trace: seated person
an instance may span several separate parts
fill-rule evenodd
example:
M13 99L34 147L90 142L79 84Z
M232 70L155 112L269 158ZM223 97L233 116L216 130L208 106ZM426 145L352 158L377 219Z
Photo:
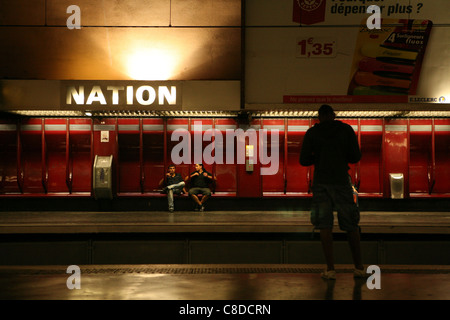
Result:
M164 178L159 182L160 186L165 186L163 191L167 193L169 211L172 212L174 211L174 199L173 194L180 194L185 191L184 188L185 184L180 173L176 173L176 168L174 164L168 166L168 172Z
M190 184L189 195L193 200L195 204L195 211L204 211L205 209L204 205L205 203L211 195L211 191L209 187L209 183L213 180L213 176L209 172L205 171L202 164L194 164L195 171L188 177L185 178L190 180ZM198 197L198 193L203 195L201 201L200 201Z

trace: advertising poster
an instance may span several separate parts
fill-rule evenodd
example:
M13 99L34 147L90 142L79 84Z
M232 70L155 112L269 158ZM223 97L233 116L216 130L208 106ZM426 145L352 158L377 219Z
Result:
M351 77L347 94L357 96L352 101L369 102L407 102L407 97L416 95L418 82L432 24L429 20L412 20L402 19L396 20L382 19L381 29L368 29L363 23L356 43L350 75Z
M450 8L450 1L440 0L432 1L402 0L299 0L261 1L249 0L247 7L246 28L246 106L269 104L279 105L321 103L409 103L450 103L450 56L448 52L450 40L450 19L447 13Z

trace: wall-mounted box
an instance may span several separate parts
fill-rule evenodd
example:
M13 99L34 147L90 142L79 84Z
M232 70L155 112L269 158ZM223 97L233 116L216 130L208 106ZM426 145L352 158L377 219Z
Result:
M96 156L95 157L93 169L93 188L95 199L113 199L112 188L112 164L113 156Z

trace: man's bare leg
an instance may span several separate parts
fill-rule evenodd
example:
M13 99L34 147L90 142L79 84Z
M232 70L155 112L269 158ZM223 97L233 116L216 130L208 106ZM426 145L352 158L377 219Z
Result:
M198 198L197 195L193 194L191 196L195 203L196 202L200 207L202 204Z
M333 244L333 240L332 229L330 228L323 228L325 229L320 229L320 234L322 245L323 251L324 253L327 266L327 271L334 270L334 261Z
M209 197L208 195L203 195L200 205L203 205L203 202L204 204Z
M360 244L360 237L359 230L354 230L356 231L347 232L348 236L348 241L352 255L353 260L355 268L361 270L365 269L362 263Z

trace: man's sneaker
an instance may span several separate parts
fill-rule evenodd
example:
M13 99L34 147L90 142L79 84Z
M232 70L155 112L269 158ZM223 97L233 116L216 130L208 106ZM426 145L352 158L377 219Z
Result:
M199 209L202 213L205 209L205 207L204 206L200 206L200 209Z
M321 277L328 280L336 280L336 271L334 270L328 270L330 271L325 270L325 271L321 273Z
M368 278L369 276L369 275L366 271L365 269L354 269L354 278Z
M174 208L169 208L169 212L174 212Z

